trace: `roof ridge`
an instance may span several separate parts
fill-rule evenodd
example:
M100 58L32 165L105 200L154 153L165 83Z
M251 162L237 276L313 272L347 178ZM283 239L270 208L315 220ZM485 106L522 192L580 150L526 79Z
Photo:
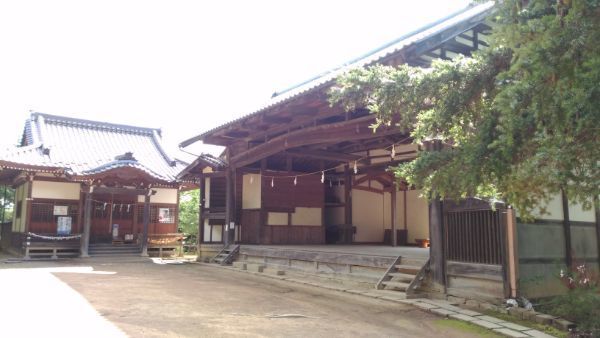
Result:
M75 125L83 127L104 129L107 130L115 130L113 129L128 131L137 132L151 135L155 131L160 134L162 132L160 128L141 127L132 125L111 123L94 120L84 119L36 112L31 112L31 120L37 120L38 117L42 117L47 124L48 122L55 123L61 123Z

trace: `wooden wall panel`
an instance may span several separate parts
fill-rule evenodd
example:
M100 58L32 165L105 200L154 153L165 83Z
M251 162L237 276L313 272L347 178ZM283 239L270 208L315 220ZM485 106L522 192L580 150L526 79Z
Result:
M304 207L323 208L325 196L324 184L320 182L321 176L317 174L306 176L301 176L297 178L297 185L294 185L294 179L290 177L276 177L279 176L289 176L291 173L265 172L264 175L271 176L277 176L273 179L275 185L271 188L271 178L263 176L262 183L262 190L263 208L267 209L274 208L287 208Z

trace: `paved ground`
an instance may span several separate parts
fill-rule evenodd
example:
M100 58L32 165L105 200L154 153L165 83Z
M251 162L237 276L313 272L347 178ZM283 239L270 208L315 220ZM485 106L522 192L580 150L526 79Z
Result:
M258 337L264 336L287 337L412 337L421 336L468 337L473 333L438 325L440 318L410 306L283 282L197 264L157 264L135 258L128 262L114 263L98 259L10 264L0 264L1 298L0 327L3 336L18 337L42 336L47 337L116 337L123 335L138 337L214 337L235 336Z

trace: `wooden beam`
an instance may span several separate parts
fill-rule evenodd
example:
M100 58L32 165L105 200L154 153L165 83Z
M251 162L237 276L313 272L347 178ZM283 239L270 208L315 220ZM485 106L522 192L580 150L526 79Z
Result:
M204 213L205 198L206 180L202 174L200 177L199 206L198 204L199 210L199 220L198 229L197 248L197 252L200 256L200 246L204 239L204 217L203 219Z
M352 199L351 195L352 183L352 177L350 173L349 165L345 165L344 168L344 209L345 225L352 225Z
M148 249L148 235L150 219L150 195L146 194L144 199L143 216L143 223L142 242L141 240L142 247L141 256L146 257L148 256L147 247Z
M396 245L397 247L397 220L396 222L397 213L396 198L397 190L394 186L391 192L391 227L392 235L391 237L392 241L391 246L395 247Z
M84 213L84 221L82 237L81 238L80 257L90 257L88 252L90 235L91 225L92 200L92 194L89 192L85 192Z
M108 194L122 195L133 196L145 195L148 194L149 189L130 189L126 188L108 187L94 187L93 189L93 193Z
M293 121L294 120L290 117L274 116L263 116L262 119L264 122L269 123L274 123L278 124L289 123Z
M307 145L330 142L333 140L348 140L371 139L396 134L400 132L397 128L393 127L380 130L374 134L369 126L374 122L374 116L369 115L364 117L353 120L317 126L300 130L274 138L262 144L233 156L230 163L236 167L241 167L257 161L261 159L288 149Z
M327 150L308 149L304 148L298 148L294 149L289 149L285 152L295 157L306 157L310 158L326 160L344 162L350 162L361 159L361 156L357 155L342 153L326 151Z
M225 223L224 242L225 246L231 244L231 234L232 230L230 226L234 221L235 217L234 196L234 170L231 166L227 169L226 184L226 202L225 219Z

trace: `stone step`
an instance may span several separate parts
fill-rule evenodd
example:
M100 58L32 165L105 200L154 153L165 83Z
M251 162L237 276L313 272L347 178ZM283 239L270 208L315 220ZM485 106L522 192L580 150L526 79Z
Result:
M246 270L246 262L242 261L234 261L232 265L233 265L234 268L237 268L242 270Z
M402 265L397 265L394 267L398 270L397 271L402 273L409 274L417 275L421 269L421 266L404 265L400 264Z
M285 275L285 271L280 269L275 268L266 266L266 267L263 268L263 273L269 274L272 275L281 276Z
M394 289L397 290L406 291L409 286L409 283L405 283L392 281L385 281L382 283L386 288L390 289Z
M387 275L394 279L395 279L398 281L412 281L415 277L417 275L413 274L411 274L396 272L394 272Z
M262 273L265 267L263 264L259 264L247 263L246 265L246 269L249 271L256 272L260 272Z

